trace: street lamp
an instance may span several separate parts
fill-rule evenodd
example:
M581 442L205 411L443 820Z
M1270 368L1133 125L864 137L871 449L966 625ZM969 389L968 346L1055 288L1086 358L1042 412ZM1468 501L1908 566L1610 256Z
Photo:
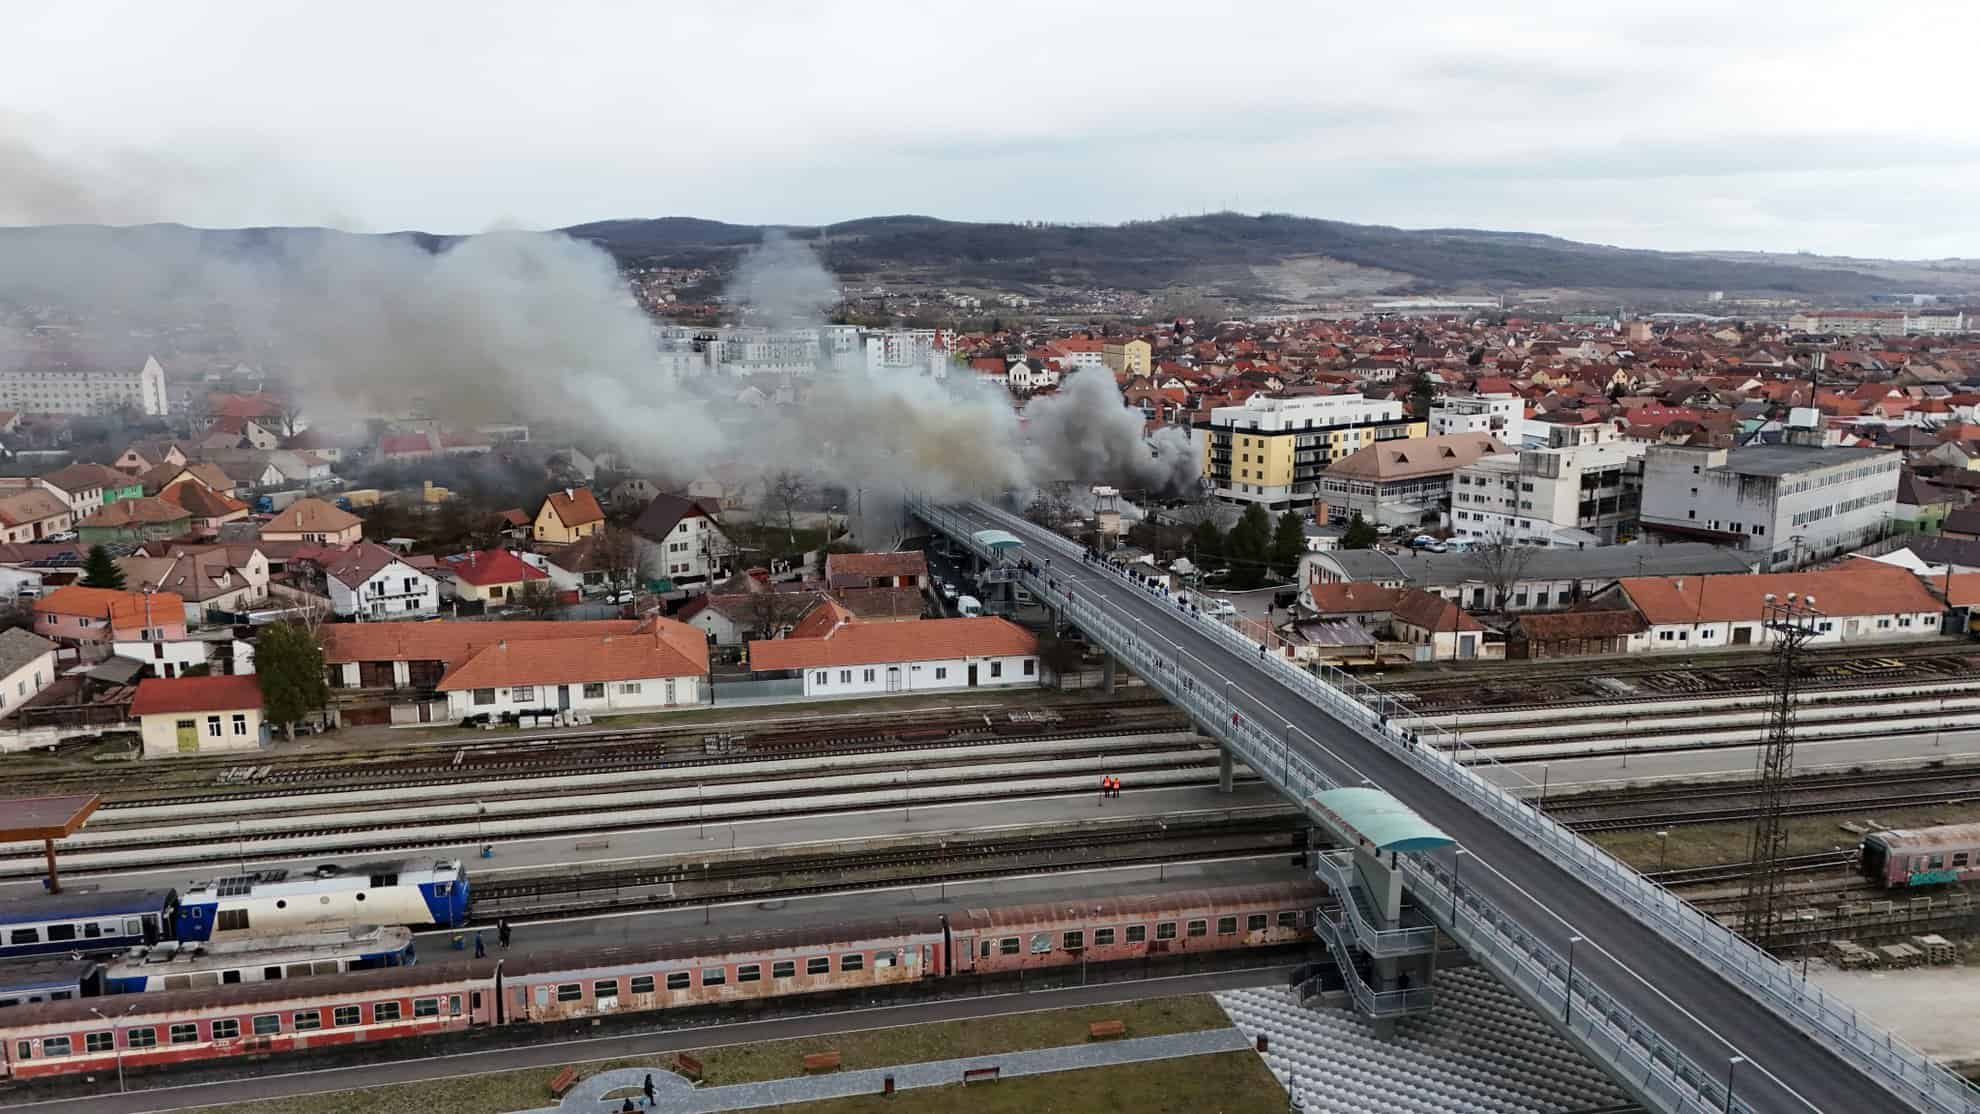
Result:
M1729 1059L1724 1106L1721 1109L1729 1114L1732 1108L1733 1097L1734 1077L1737 1066L1747 1061L1744 1056L1736 1055Z
M1659 874L1663 873L1666 869L1668 846L1668 839L1671 833L1667 830L1659 830L1654 833L1660 844L1659 867Z
M1451 916L1453 930L1457 927L1460 909L1459 897L1460 893L1459 870L1462 859L1468 852L1460 846L1454 850L1452 868L1452 909Z
M120 1094L127 1090L122 1063L123 1043L120 1038L121 1034L121 1021L138 1008L141 1003L134 1002L115 1018L108 1017L94 1007L89 1009L90 1013L113 1026L113 1046L115 1054L119 1088Z
M1568 942L1568 960L1563 1025L1571 1029L1572 1014L1575 947L1583 938L1578 935L1570 935Z

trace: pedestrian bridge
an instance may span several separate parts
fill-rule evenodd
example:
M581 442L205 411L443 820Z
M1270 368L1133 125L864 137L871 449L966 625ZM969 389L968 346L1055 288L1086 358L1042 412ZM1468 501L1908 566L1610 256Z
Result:
M1980 1113L1980 1091L1772 958L1470 768L1481 756L1433 728L1401 729L1408 709L1338 670L1307 671L1088 554L1068 539L983 502L945 506L915 499L913 513L1014 580L1189 714L1199 728L1337 834L1376 823L1338 790L1379 788L1410 813L1422 839L1368 852L1344 837L1345 850L1316 856L1316 870L1339 898L1319 927L1357 1007L1381 1019L1434 1007L1434 952L1439 934L1461 946L1651 1110L1684 1114L1932 1111ZM998 530L1022 543L991 546L977 535Z

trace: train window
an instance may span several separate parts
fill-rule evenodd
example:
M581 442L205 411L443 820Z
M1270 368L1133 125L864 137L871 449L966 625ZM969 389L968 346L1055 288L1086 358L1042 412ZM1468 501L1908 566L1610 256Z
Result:
M322 1024L321 1010L296 1011L292 1016L292 1028L297 1031L312 1031L320 1029Z
M191 988L199 989L216 987L220 985L219 973L215 972L197 973L188 977Z
M559 984L556 989L556 1000L560 1002L569 1002L582 1000L583 990L580 983L569 983L567 984Z
M281 1030L281 1020L279 1015L274 1014L258 1015L252 1017L251 1030L254 1035L265 1036L278 1034Z
M90 1052L108 1052L114 1050L114 1038L112 1032L108 1031L86 1033L85 1038L85 1051Z
M1084 946L1084 932L1079 930L1064 932L1061 945L1068 950L1081 950Z
M1217 930L1218 935L1231 935L1237 933L1237 918L1233 916L1218 917ZM1192 926L1192 935L1200 934L1194 931Z
M1296 928L1298 923L1298 913L1294 911L1281 911L1276 914L1277 925L1282 928Z
M84 938L89 939L94 939L99 938L102 932L101 926L95 922L89 922L82 925Z
M1161 922L1156 925L1156 939L1161 940L1171 940L1177 938L1177 927L1175 922Z
M655 990L655 977L650 975L632 977L630 984L630 993L635 995L652 994Z
M361 1023L361 1006L335 1006L333 1013L333 1025L338 1026L353 1026Z
M125 1029L125 1040L127 1048L148 1048L156 1046L156 1032L154 1028L148 1026Z
M864 956L860 953L850 953L840 956L840 971L858 971L864 968Z
M806 974L811 975L825 974L830 972L830 957L811 957L806 960Z
M399 877L397 873L370 874L370 887L375 888L383 888L398 885Z
M237 969L233 970L228 970L221 973L221 982L225 985L239 984L242 980L242 972Z
M987 958L992 954L993 944L991 940L986 939L981 942L980 957Z
M795 961L775 961L772 966L772 977L776 979L789 978L795 976Z
M354 896L354 900L358 902L362 902L366 900L366 893L359 891Z
M229 1040L238 1038L240 1031L239 1020L231 1019L220 1019L211 1022L211 1039L216 1040Z
M459 1017L462 1011L461 1006L462 1005L460 995L450 995L448 1000L450 1016Z
M311 973L319 975L330 974L338 974L342 971L337 960L316 961L313 965L292 965L290 972L290 977L301 977Z
M1201 937L1207 935L1207 920L1190 920L1187 925L1187 936L1192 937Z
M57 924L47 926L48 939L50 942L71 941L77 939L77 926L73 924Z
M71 1052L71 1039L66 1036L42 1038L42 1055L47 1056L68 1056Z
M616 998L619 993L619 985L617 979L594 980L593 987L594 998L602 999L607 998Z
M1944 866L1944 857L1943 853L1931 855L1929 861L1929 869L1942 869Z
M760 981L761 977L761 968L759 964L738 965L737 972L737 983L746 983Z
M686 972L674 972L666 975L666 986L668 990L681 990L688 989L691 984L691 975Z
M1955 852L1952 857L1952 866L1955 868L1963 868L1967 866L1969 862L1969 853L1962 851L1960 852Z
M1094 931L1094 946L1107 946L1116 943L1116 928L1099 928Z
M241 908L218 910L215 927L220 931L242 931L249 929L249 915L248 910Z
M9 1008L20 1004L20 999L16 998L0 998L0 1008Z
M717 968L701 969L701 986L715 986L722 985L726 982L727 976L726 968Z
M898 961L898 953L891 951L875 952L873 966L875 970L890 968L896 965Z
M373 1019L374 1023L397 1021L401 1019L401 1007L398 1001L387 1001L373 1004Z
M33 1042L30 1040L21 1040L17 1042L17 1060L24 1060L32 1058L33 1052Z
M418 998L413 1001L413 1014L414 1018L431 1017L439 1016L439 999L435 998Z
M39 929L30 928L13 930L10 935L9 942L14 945L35 944L40 942Z
M124 921L124 936L140 936L143 932L142 922L136 918L129 918ZM198 911L195 909L194 916L198 917Z
M1033 954L1049 953L1052 949L1052 938L1050 933L1033 933L1030 939L1029 951Z
M284 977L284 968L278 965L263 967L262 976L263 981L277 981ZM303 969L297 972L298 978L309 973L307 964L296 965Z
M1247 932L1257 932L1266 930L1270 920L1265 914L1252 914L1247 917Z
M170 1043L175 1045L194 1043L198 1042L198 1025L191 1023L179 1023L170 1026Z
M1141 943L1146 941L1147 929L1145 925L1127 926L1125 939L1129 943Z
M1021 949L1021 940L1016 937L1008 937L1001 940L999 946L1000 954L1007 955L1018 954Z

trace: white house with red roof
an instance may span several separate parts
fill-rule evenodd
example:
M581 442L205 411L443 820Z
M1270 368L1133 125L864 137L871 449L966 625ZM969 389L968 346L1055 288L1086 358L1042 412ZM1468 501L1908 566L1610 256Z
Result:
M454 577L454 594L462 600L477 600L492 604L505 604L515 599L527 582L548 580L548 574L524 561L513 551L501 549L487 549L446 557L446 568Z
M929 619L911 622L860 623L841 609L813 611L788 638L749 642L748 665L756 672L791 671L802 676L804 696L842 696L1039 685L1042 677L1036 636L1002 618Z
M630 633L581 634L515 640L500 638L477 649L449 669L435 687L446 699L450 716L570 710L599 715L654 711L703 703L709 674L707 643L701 630L673 620L654 618Z
M141 681L130 705L130 715L139 721L143 756L149 758L226 751L257 750L263 743L262 695L256 675L228 675L199 677L147 678Z

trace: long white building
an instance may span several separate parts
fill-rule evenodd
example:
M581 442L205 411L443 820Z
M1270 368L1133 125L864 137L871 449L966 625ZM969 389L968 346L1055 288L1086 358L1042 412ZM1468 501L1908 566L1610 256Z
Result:
M1730 449L1651 445L1645 455L1640 520L1647 531L1712 540L1764 556L1763 569L1786 569L1862 546L1878 538L1894 516L1902 453L1874 448L1772 444Z
M163 369L154 357L147 357L143 365L131 371L76 367L52 367L0 370L0 408L32 413L89 414L103 413L129 406L148 416L165 416L169 410Z

